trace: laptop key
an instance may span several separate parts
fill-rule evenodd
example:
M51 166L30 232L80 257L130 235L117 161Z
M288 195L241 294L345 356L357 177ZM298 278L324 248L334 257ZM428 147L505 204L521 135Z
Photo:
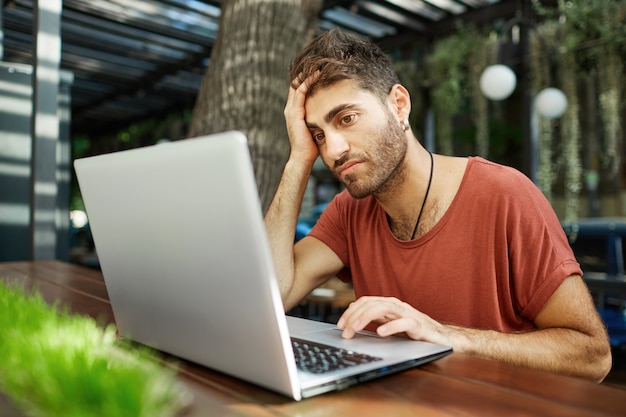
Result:
M297 367L302 370L318 374L324 373L353 366L360 364L382 360L382 358L368 355L341 348L295 338L291 338L294 353L296 361Z

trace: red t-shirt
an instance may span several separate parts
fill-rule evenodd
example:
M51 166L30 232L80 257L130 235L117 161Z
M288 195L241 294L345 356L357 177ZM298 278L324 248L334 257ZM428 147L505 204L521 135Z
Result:
M357 201L345 191L337 195L324 212L310 234L328 245L340 258L346 267L339 275L343 281L352 281L357 298L364 295L392 296L406 302L438 321L475 328L512 332L535 328L533 321L544 305L564 279L573 274L582 274L559 221L549 203L535 185L519 171L476 157L471 157L457 195L440 221L426 234L412 241L400 241L391 233L384 211L371 196Z

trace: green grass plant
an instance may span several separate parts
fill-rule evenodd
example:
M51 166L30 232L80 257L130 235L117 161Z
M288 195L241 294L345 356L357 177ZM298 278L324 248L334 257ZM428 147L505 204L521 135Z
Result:
M155 353L145 348L132 347L117 341L115 326L102 328L90 317L73 315L65 308L47 304L38 292L26 292L16 285L4 284L0 280L0 390L10 397L25 415L35 417L125 417L171 417L181 412L189 402L189 394L176 379L176 369L157 360Z

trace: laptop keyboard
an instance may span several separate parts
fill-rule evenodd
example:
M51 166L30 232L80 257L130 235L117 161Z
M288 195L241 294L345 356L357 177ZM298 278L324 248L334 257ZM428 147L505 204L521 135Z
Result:
M313 373L319 374L349 367L364 363L367 363L382 360L382 358L359 353L352 351L336 347L295 338L291 338L292 344L297 366L299 369Z

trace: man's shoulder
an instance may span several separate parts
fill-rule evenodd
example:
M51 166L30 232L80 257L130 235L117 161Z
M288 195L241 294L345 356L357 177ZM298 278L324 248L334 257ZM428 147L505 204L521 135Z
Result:
M469 165L474 169L485 170L493 172L500 172L505 173L511 175L525 175L520 171L513 167L477 156L470 156L469 159Z
M482 184L501 185L507 187L517 185L534 186L529 177L519 170L513 167L485 159L481 157L469 157L468 174L474 179L478 179Z

